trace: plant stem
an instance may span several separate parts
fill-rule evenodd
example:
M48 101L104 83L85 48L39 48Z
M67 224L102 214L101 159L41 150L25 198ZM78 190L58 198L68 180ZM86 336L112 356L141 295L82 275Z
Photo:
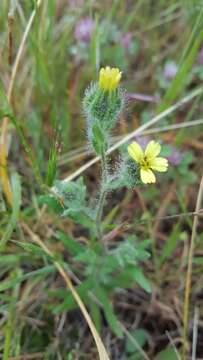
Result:
M107 193L107 192L105 189L104 184L106 184L107 178L107 159L105 151L102 151L101 158L102 179L102 181L100 193L97 210L96 213L96 221L95 219L96 225L96 229L98 241L102 236L101 222L102 218L104 205Z

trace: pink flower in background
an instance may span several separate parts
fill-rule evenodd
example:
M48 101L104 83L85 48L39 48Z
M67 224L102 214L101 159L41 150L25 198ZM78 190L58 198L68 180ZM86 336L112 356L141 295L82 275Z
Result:
M85 17L81 19L76 23L75 32L75 36L76 40L86 43L87 43L90 41L92 32L93 32L94 27L94 23L92 19L89 17Z
M198 64L203 65L203 47L202 47L198 55L197 62L198 60Z
M168 157L167 155L166 157L171 165L175 166L179 165L183 157L183 156L179 151L177 148L173 147L171 147L171 153Z
M120 40L123 47L127 49L130 47L132 40L132 34L131 32L127 32L122 35Z
M172 80L175 76L178 70L178 68L175 62L174 61L170 61L165 64L164 71L163 73L166 80Z

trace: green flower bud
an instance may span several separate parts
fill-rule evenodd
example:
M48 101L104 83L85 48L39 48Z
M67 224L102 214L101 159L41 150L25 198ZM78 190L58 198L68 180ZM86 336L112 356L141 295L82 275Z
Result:
M99 79L97 83L93 84L86 90L83 102L83 106L85 115L87 120L87 131L88 137L94 149L97 154L101 155L107 150L108 146L109 134L110 130L114 127L123 108L124 104L124 92L119 88L119 84L121 77L121 73L118 68L114 68L107 67L100 70Z
M124 104L124 95L122 89L118 88L110 92L105 91L100 88L98 84L95 84L86 89L83 105L88 124L88 126L92 126L95 122L99 123L101 129L105 131L109 131L114 127L123 108Z

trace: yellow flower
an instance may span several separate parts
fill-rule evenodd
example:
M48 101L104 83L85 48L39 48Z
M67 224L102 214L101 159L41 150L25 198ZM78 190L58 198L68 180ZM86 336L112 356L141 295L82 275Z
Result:
M102 90L111 92L110 91L114 90L118 87L121 77L121 73L118 68L111 68L108 66L104 68L102 68L100 69L99 78L99 86Z
M161 150L161 148L160 144L152 140L148 144L144 152L137 142L133 142L129 145L127 149L129 154L133 159L139 165L140 169L140 175L141 179L144 184L151 183L155 183L156 179L154 174L152 170L160 172L166 172L168 167L168 163L167 159L158 156Z

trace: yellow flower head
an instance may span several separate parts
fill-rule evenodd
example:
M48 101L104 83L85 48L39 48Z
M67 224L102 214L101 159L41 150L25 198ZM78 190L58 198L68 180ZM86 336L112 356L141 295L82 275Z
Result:
M144 184L151 183L155 183L156 179L154 174L152 170L160 172L166 172L168 167L168 163L167 159L158 156L161 150L161 148L160 144L154 141L150 141L147 146L144 152L137 142L133 142L129 145L127 149L129 154L133 159L139 165L140 169L140 175L141 179Z
M102 68L100 69L99 78L99 86L102 90L106 91L110 91L109 92L114 90L118 87L121 77L121 73L118 68L111 68L108 66L104 68Z

